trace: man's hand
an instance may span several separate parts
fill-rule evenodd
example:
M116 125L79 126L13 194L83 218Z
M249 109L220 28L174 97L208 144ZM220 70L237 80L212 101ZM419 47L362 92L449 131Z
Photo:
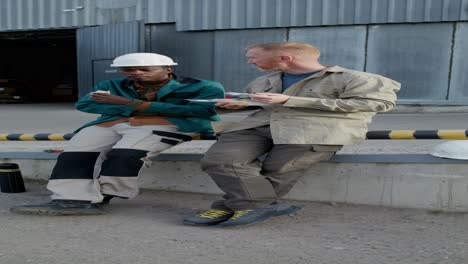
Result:
M281 104L289 100L290 96L282 94L272 93L255 93L249 95L252 100L255 101L267 104Z
M113 95L105 93L91 93L90 96L92 100L102 103L114 104L121 105L125 105L132 101L132 99L126 98L121 96Z
M240 101L238 102L226 101L222 101L222 99L220 99L216 105L217 107L234 110L241 109L242 109L248 106L248 104L249 103Z

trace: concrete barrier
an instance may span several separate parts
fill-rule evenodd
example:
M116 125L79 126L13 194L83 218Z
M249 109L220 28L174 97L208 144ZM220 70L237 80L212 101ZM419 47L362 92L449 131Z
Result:
M443 159L424 154L390 155L347 155L341 154L328 161L313 165L299 181L286 198L296 200L331 202L342 203L376 205L383 206L440 210L451 212L468 212L468 161ZM199 161L203 154L162 154L156 158L152 167L143 170L139 185L144 189L182 191L187 192L221 194L221 192L206 174L199 169ZM0 161L18 163L25 179L47 180L56 160L58 154L54 153L0 153Z
M368 131L366 136L367 140L378 140L383 139L387 140L391 139L396 140L410 140L421 139L425 140L430 139L439 139L462 140L468 140L468 130L378 130L376 131ZM71 139L76 134L72 133L64 134L54 133L28 134L15 133L11 134L0 134L0 141L66 141ZM203 133L194 137L193 140L212 140L217 137L211 133Z

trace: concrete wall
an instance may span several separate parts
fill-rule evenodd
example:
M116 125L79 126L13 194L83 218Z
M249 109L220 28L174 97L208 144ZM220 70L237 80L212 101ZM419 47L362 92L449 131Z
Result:
M419 208L450 211L468 212L468 186L467 163L457 162L449 164L443 161L428 162L429 158L423 157L419 161L408 163L391 161L385 162L379 161L351 162L353 161L339 162L339 158L333 161L316 164L310 168L291 191L286 198L295 200L316 201L412 208ZM181 191L188 192L221 194L220 190L205 173L200 170L199 161L195 159L163 160L155 161L151 167L142 171L140 181L140 186L147 189ZM30 159L8 158L0 158L0 162L11 162L19 164L23 177L27 179L46 180L55 163L55 159Z

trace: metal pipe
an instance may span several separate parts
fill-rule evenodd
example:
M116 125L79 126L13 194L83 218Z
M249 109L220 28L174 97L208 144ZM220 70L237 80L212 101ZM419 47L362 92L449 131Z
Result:
M453 140L468 140L468 130L383 130L377 131L369 131L367 134L367 140L428 140L436 139ZM43 133L41 134L0 134L0 141L64 141L69 140L73 137L74 133L61 134L59 133ZM192 138L195 140L207 139L207 134L201 137L200 136ZM212 137L208 139L214 139L214 137Z
M468 130L384 130L380 131L369 131L367 134L367 140L379 140L383 139L400 140L425 140L435 139L458 140L468 140Z

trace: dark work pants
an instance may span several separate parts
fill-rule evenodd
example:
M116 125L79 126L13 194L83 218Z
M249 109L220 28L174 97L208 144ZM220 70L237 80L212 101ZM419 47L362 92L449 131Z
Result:
M210 175L219 188L225 192L224 199L214 203L211 207L219 209L241 210L265 206L287 194L304 172L316 163L330 158L343 146L339 145L285 144L273 144L269 126L226 133L221 135L218 140L208 151L202 161L202 169Z

